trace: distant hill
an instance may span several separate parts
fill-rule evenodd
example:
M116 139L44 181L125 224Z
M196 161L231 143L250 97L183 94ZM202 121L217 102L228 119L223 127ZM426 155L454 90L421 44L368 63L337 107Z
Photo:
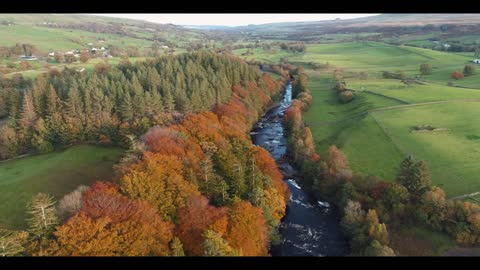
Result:
M201 31L171 24L161 24L138 20L77 14L0 14L0 46L11 46L17 43L27 43L35 45L39 49L43 51L54 50L63 50L75 48L89 43L93 43L100 39L106 39L111 45L122 46L129 46L148 47L156 40L164 43L169 42L180 46L191 41L206 39L206 34Z
M380 33L387 37L405 34L423 34L437 31L447 35L449 37L454 37L468 35L480 35L480 14L383 14L379 15L353 19L339 20L333 20L275 23L234 27L221 30L252 38L271 39L280 39L301 40L305 41L316 40L320 35L331 34L376 33Z

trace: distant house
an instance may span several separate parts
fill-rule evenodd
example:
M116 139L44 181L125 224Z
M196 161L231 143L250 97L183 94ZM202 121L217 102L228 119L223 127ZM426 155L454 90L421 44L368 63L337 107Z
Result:
M74 55L74 52L72 51L68 51L63 54L67 55Z
M474 59L473 62L477 64L480 64L480 59Z
M99 50L96 48L92 48L91 51L91 53L95 53Z
M448 48L452 46L448 44L443 44L443 47L448 49Z
M95 44L91 43L86 44L89 46L93 46Z
M100 49L101 50L105 50L105 47L102 46Z
M169 47L165 45L164 45L162 46L161 47L161 48L166 49L170 48Z
M55 56L55 52L50 52L49 51L48 56L53 57Z

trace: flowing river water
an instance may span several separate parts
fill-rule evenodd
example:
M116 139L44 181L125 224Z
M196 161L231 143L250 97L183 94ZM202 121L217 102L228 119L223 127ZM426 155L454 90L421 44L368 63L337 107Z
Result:
M288 83L284 92L283 99L266 112L262 118L253 128L251 134L252 140L255 144L265 148L277 162L291 193L287 208L286 216L282 219L279 231L281 232L282 241L279 245L272 247L271 254L274 256L343 256L348 254L348 245L341 231L339 223L340 217L336 209L330 206L327 202L317 201L309 194L303 191L301 187L298 185L295 177L296 171L289 163L285 157L287 140L282 124L282 120L286 110L292 104L292 84Z

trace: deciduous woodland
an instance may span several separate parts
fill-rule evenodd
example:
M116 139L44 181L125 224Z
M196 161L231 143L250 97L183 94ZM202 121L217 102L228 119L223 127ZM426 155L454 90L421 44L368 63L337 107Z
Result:
M434 231L444 232L454 238L458 244L466 246L480 244L480 206L475 203L446 199L445 192L439 187L433 185L425 162L416 160L410 156L406 157L400 165L395 181L387 181L375 176L367 176L357 175L349 168L347 156L334 145L330 146L325 157L321 158L315 151L313 139L309 128L304 124L302 113L307 110L311 104L312 100L307 84L308 77L301 66L291 72L294 79L293 92L296 98L286 113L284 122L288 130L288 144L289 154L292 159L301 169L303 186L321 198L327 198L339 207L343 216L341 226L349 239L352 253L356 255L379 256L392 256L398 254L397 248L402 246L401 240L393 244L390 237L396 234L401 228L420 225Z
M42 76L33 82L12 81L1 88L3 115L8 115L8 126L2 131L1 148L10 150L5 158L31 151L46 151L58 146L91 141L124 145L130 148L116 167L117 176L114 182L100 181L89 187L82 187L64 197L56 206L53 198L45 194L36 195L28 207L29 218L29 232L0 230L1 255L52 255L95 256L99 255L132 256L158 255L162 256L227 255L267 256L270 244L278 240L277 230L280 220L284 216L289 193L275 162L265 149L252 145L248 135L250 129L284 84L285 78L276 81L256 68L235 57L199 52L176 56L164 57L142 63L133 64L125 63L115 67L98 68L94 74L85 75L67 71Z

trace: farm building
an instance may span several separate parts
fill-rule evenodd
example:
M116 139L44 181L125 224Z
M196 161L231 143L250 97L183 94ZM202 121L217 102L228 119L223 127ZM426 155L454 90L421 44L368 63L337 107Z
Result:
M49 51L48 56L53 57L55 56L55 52L50 52Z
M161 48L166 49L170 48L169 47L165 45L164 45L162 46L161 47Z
M480 64L480 59L474 59L473 62L477 64Z

